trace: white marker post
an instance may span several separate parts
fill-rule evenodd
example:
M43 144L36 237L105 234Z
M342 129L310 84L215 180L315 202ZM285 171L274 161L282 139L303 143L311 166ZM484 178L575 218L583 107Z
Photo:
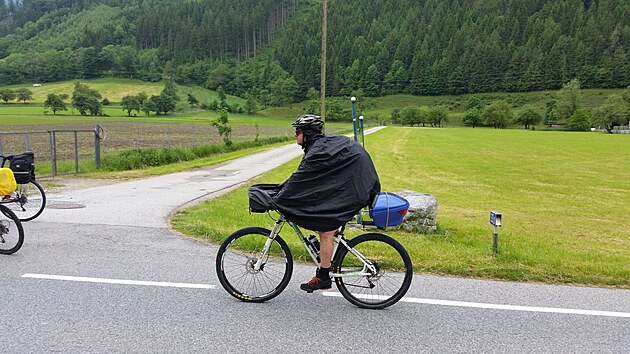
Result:
M498 254L498 227L502 226L502 214L496 211L491 211L490 214L490 224L492 224L494 228L493 243L493 251L495 255Z

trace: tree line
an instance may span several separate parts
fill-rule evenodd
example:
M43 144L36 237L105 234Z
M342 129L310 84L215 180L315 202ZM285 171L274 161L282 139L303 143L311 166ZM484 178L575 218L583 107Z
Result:
M524 106L517 115L512 106L507 100L495 100L491 102L487 102L474 95L469 97L462 120L463 125L474 127L487 126L502 129L511 124L521 125L526 129L535 129L535 125L543 124L550 128L560 128L573 131L587 131L593 127L598 128L611 132L614 126L622 126L630 124L630 86L620 94L613 94L607 97L604 103L593 109L589 109L583 106L581 98L581 83L575 79L564 84L555 97L546 102L546 108L544 114L530 106ZM401 109L394 109L390 118L392 122L412 126L417 125L439 127L448 120L448 109L443 106L408 106Z
M359 0L346 0L333 3L328 9L329 51L326 92L332 95L347 95L361 87L369 97L392 93L409 93L417 95L435 95L489 92L511 92L559 89L563 83L575 78L580 80L584 88L622 88L630 85L630 2L623 0L578 1L574 0L473 0L469 1L453 0L374 0L367 6ZM302 88L318 87L319 16L310 16L307 22L290 28L291 35L277 40L277 57L284 69L293 74Z
M64 94L49 93L44 102L44 108L52 111L54 115L61 111L67 111L68 107L65 101L69 98L71 98L70 106L77 109L80 115L104 116L103 107L110 104L108 98L102 98L100 92L80 82L76 82L71 96ZM138 113L142 112L146 115L150 115L153 112L158 115L167 114L174 111L176 107L176 102L180 99L168 84L167 84L159 95L153 95L149 97L145 92L141 92L135 95L128 95L122 98L120 103L122 110L127 112L128 116L131 116L134 110ZM197 100L193 96L189 95L189 103L192 99Z
M33 96L33 92L31 90L24 88L14 90L6 88L0 90L0 99L6 103L10 101L16 100L25 104L29 101L31 101Z

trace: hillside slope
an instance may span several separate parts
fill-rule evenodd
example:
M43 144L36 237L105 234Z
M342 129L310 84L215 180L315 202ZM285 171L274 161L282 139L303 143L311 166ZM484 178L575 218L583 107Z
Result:
M339 0L329 5L327 93L331 95L350 95L360 90L367 96L403 93L418 95L433 95L507 91L511 92L557 89L572 78L578 78L584 88L622 88L630 86L630 3L626 0L469 0L374 0L367 4L356 0ZM283 91L291 102L306 99L310 88L318 90L321 31L320 0L230 0L173 2L166 0L31 0L11 9L3 1L0 13L0 85L32 80L44 81L105 76L127 77L155 81L172 74L178 82L202 85L211 89L223 86L228 93L241 96L254 95L261 103L282 105L284 100L268 98L275 91Z

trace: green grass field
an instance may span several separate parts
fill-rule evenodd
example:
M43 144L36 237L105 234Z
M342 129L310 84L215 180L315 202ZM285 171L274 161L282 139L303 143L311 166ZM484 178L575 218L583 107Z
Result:
M624 155L630 146L628 136L604 134L458 128L450 129L400 128L390 127L367 137L366 147L372 156L380 176L384 192L408 189L435 195L439 203L438 233L427 235L391 230L386 232L402 242L411 254L416 272L421 273L538 282L576 284L630 288L630 232L627 221L630 208L630 173ZM173 220L172 225L181 232L214 242L220 242L237 229L248 226L272 227L273 221L265 214L248 214L246 187L242 187L226 195L179 213ZM280 183L297 168L298 159L258 178L252 183ZM499 232L499 254L494 256L492 250L492 226L488 223L490 210L502 211L504 225ZM294 236L285 231L283 235L299 260L306 258Z
M73 80L51 83L45 83L40 87L32 87L30 83L0 87L12 89L27 88L33 92L33 100L27 105L13 101L8 104L0 103L0 125L31 124L57 124L76 121L84 121L97 122L105 120L124 120L173 121L191 123L206 123L218 117L217 113L188 107L185 99L189 93L198 98L201 103L209 103L218 99L217 93L198 86L188 86L176 85L176 90L181 100L178 104L178 111L168 116L146 116L142 113L132 119L118 106L123 96L136 94L143 91L150 95L158 95L164 87L163 82L152 83L138 80L111 78L101 78L88 80ZM444 105L450 109L449 119L446 126L461 126L461 118L470 95L454 96L428 96L394 95L385 97L363 98L358 106L358 114L363 114L369 122L389 118L393 109L400 109L410 105ZM65 94L71 96L74 83L78 81L98 91L111 102L112 106L104 107L104 112L108 117L82 117L68 105L68 111L59 112L56 116L50 112L44 113L43 103L48 93ZM287 107L271 107L261 110L251 117L245 114L230 114L230 123L238 125L251 125L256 124L268 126L282 125L302 114L306 101ZM504 99L511 103L516 114L525 107L533 107L541 113L545 112L546 103L555 97L556 91L521 93L487 93L474 95L489 103L495 100ZM609 95L620 93L624 90L606 89L584 89L581 93L581 106L592 109L602 104ZM245 107L245 99L227 95L228 104L236 104ZM347 104L346 110L350 110L351 106L349 98L334 98ZM330 122L331 126L351 123Z

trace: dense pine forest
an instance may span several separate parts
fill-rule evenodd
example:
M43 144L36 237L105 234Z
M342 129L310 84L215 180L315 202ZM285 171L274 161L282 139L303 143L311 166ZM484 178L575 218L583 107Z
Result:
M630 86L630 0L373 0L369 2L354 0L328 0L328 25L327 94L333 96L354 94L359 89L366 97L400 93L434 95L505 91L511 92L557 89L572 79L579 79L583 88L622 88ZM304 100L320 88L321 2L314 0L196 0L178 2L167 0L5 0L0 5L0 85L24 82L47 82L68 79L113 76L155 81L172 76L178 83L199 85L212 89L222 88L226 93L255 98L265 105L287 103L269 101L272 92L285 91L289 101Z

